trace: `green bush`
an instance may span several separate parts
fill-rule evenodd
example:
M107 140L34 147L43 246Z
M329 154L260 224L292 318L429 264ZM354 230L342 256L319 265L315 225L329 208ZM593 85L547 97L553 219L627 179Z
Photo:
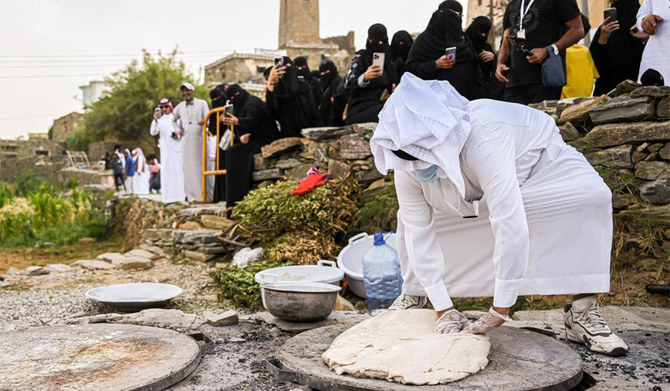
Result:
M15 181L15 195L24 197L31 193L44 192L46 191L52 193L56 192L55 186L46 180L46 179L30 170L25 170L20 173Z
M244 268L238 268L231 265L224 269L213 273L213 277L220 284L219 298L231 300L236 306L246 308L252 310L258 310L262 309L262 303L260 285L254 281L255 274L261 271L276 267L289 265L292 263L279 263L278 262L253 262Z

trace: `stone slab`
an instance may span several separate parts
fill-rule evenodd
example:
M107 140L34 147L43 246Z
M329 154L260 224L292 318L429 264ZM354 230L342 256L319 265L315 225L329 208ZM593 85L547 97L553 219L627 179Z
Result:
M654 103L651 99L646 97L630 98L624 98L622 97L613 99L608 102L598 105L589 110L589 116L594 124L614 123L645 120L653 117L655 113L655 107Z
M71 262L71 266L77 266L87 270L107 270L116 267L110 263L98 260L79 260L72 263Z
M357 323L370 317L369 315L360 313L356 311L333 311L325 320L317 322L305 322L303 323L286 321L275 317L268 312L260 312L250 315L248 319L258 320L275 326L284 331L292 333L298 333L326 326L329 326L337 324L345 324L350 327Z
M586 136L580 140L592 146L601 148L631 143L638 143L654 141L664 141L670 139L670 121L663 121L661 122L646 122L630 123L608 124L596 126Z
M337 375L322 362L321 355L338 335L350 326L344 324L325 327L305 332L290 339L283 345L278 354L279 362L288 373L298 373L297 379L302 384L325 391L347 389L379 391L436 391L489 390L506 391L550 389L555 390L570 390L582 380L582 363L579 355L567 346L550 337L534 332L507 327L499 328L489 333L491 341L491 349L488 366L476 374L454 383L430 386L411 386L379 380L363 379Z
M200 361L200 348L197 342L191 338L174 331L155 328L125 325L95 324L36 328L4 334L0 341L0 388L15 391L52 390L111 391L130 390L157 390L164 389L180 381L193 371Z

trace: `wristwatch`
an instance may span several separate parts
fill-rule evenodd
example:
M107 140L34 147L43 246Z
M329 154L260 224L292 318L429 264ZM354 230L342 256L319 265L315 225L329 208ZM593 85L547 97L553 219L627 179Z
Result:
M553 50L554 53L557 57L559 54L559 50L557 46L555 45L557 44L554 44L550 45Z

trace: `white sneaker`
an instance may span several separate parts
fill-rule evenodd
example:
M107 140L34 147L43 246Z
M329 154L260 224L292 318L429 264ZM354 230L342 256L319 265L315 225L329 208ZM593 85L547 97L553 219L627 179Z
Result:
M626 354L628 350L627 344L612 331L600 314L596 296L590 296L567 304L564 306L564 318L566 334L566 338L571 341L585 344L589 350L611 356L621 356Z
M426 306L428 301L427 297L423 296L418 296L403 294L399 295L395 300L388 309L389 310L421 309Z

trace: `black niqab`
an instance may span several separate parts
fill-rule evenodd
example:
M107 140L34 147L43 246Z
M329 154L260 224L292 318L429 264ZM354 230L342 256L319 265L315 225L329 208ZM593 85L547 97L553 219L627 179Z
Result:
M406 31L402 30L395 33L392 39L391 44L391 53L394 60L401 59L406 62L410 50L413 43L413 37Z
M312 75L308 65L306 57L297 57L294 61L294 65L296 68L296 72L298 76L298 77L302 77L304 80L311 81L312 79ZM298 70L297 67L302 67L302 69Z
M466 36L469 38L476 52L480 52L484 50L488 50L488 46L487 41L490 30L492 25L490 19L484 16L480 16L475 18L465 31Z

